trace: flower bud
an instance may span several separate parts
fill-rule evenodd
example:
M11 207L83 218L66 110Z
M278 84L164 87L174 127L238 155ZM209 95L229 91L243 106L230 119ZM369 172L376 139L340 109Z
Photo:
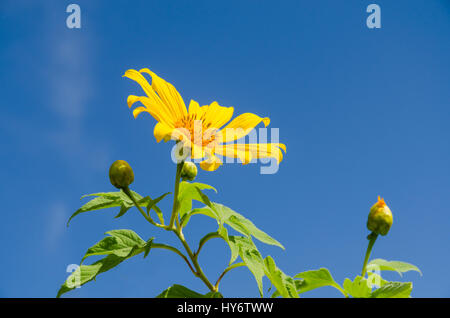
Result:
M392 212L386 204L383 198L378 197L378 202L371 207L370 212L368 217L367 226L369 230L377 234L386 235L390 229L393 223L393 219Z
M117 188L122 189L127 188L134 180L134 174L132 169L126 161L122 160L116 160L111 166L109 170L109 175L111 184Z
M184 179L191 181L193 181L195 178L197 174L197 168L195 164L191 162L187 161L185 162L184 162L181 173L181 177Z

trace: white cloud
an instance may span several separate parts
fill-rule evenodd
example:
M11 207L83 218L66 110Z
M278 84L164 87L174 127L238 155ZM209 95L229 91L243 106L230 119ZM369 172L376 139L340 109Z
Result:
M45 246L48 250L52 250L58 247L58 244L61 240L61 238L65 231L66 227L66 223L69 217L69 209L64 203L60 202L53 202L49 207L46 217L45 242Z

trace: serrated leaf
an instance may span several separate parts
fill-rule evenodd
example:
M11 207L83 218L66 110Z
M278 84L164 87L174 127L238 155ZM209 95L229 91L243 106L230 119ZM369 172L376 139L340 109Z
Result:
M299 293L303 293L314 289L326 286L330 286L336 288L346 296L346 294L339 284L334 280L331 274L328 269L324 268L319 268L321 269L306 271L298 274L293 277L302 279L297 284L298 289L297 289Z
M111 235L104 238L93 246L89 248L83 257L81 262L83 262L87 257L97 255L108 255L113 254L120 257L127 257L134 248L138 249L146 246L146 242L141 239L138 234L131 230L112 230L105 233L106 234Z
M234 244L236 249L239 251L239 255L252 274L253 274L257 283L258 287L261 297L263 297L263 285L262 280L265 274L264 272L265 268L264 260L256 247L250 237L233 236L229 236L229 240L230 244Z
M209 189L214 190L217 194L217 190L213 187L209 185L201 183L192 183L184 181L180 183L179 188L178 200L179 208L179 214L181 219L187 212L192 211L192 199L203 203L208 206L210 206L210 199L200 190L205 190Z
M188 219L192 216L198 214L202 214L216 219L219 225L222 224L226 224L235 230L247 236L252 236L264 243L271 245L279 246L280 248L284 249L283 245L263 231L256 227L253 222L252 222L240 214L227 207L223 205L218 203L212 202L212 206L195 209L186 214L182 221L184 227L187 223Z
M362 278L361 276L357 276L354 280L354 281L349 280L351 279L346 278L343 284L344 290L353 297L356 298L366 298L370 297L371 293L371 289L368 284L366 279Z
M272 257L268 256L264 259L265 269L265 274L269 279L274 287L277 289L279 295L285 298L299 298L297 290L293 278L287 275L280 270L276 265Z
M107 255L105 258L101 259L90 265L80 265L66 280L58 292L57 297L59 297L63 294L96 278L98 274L105 272L113 268L125 260L141 253L145 251L146 246L146 242L141 239L136 233L130 230L113 230L105 233L110 235L89 248L82 261L89 256L98 255Z
M371 296L373 298L409 298L412 290L412 283L410 282L388 282L385 284L380 288L374 291Z
M127 212L134 204L130 198L122 191L114 192L100 193L90 194L82 196L82 198L93 196L97 196L85 204L75 212L71 215L66 225L69 226L70 221L76 216L81 213L93 211L115 207L122 207L119 213L116 217L121 216ZM138 202L143 199L141 195L133 191L131 191L134 197Z
M113 268L128 258L136 254L130 251L130 256L124 257L120 257L113 254L109 255L102 259L96 262L91 265L80 265L67 279L58 292L57 297L58 298L63 294L74 289L78 286L81 286L95 279L98 274L105 272Z
M183 286L181 285L175 284L170 287L162 292L160 295L156 296L156 298L213 298L210 292L205 295L201 294L189 289L189 288Z
M420 273L421 276L422 274L419 268L409 263L398 261L389 261L382 259L375 259L371 261L370 261L367 266L367 271L378 271L376 270L383 271L396 271L402 277L402 273L410 271L416 271Z

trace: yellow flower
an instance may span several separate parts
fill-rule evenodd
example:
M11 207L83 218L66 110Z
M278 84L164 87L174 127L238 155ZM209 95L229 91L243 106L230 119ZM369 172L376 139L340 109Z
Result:
M139 71L133 69L127 70L123 76L136 81L142 88L147 96L138 96L132 95L128 96L127 103L130 108L134 103L139 102L143 105L134 109L133 114L135 118L142 112L149 112L158 122L154 128L154 136L158 142L172 140L181 141L183 145L191 150L191 157L194 159L207 158L199 164L202 169L210 171L216 170L222 163L216 155L239 158L243 164L249 163L252 159L265 158L275 158L279 164L283 157L282 149L286 152L286 145L279 143L251 143L241 144L231 143L247 135L261 122L267 127L271 120L267 117L263 118L251 113L245 113L238 116L230 122L235 108L221 106L216 102L200 107L196 101L191 100L188 111L182 98L173 85L167 82L145 67ZM149 74L152 79L151 86L143 74ZM229 122L225 127L221 129L227 122Z

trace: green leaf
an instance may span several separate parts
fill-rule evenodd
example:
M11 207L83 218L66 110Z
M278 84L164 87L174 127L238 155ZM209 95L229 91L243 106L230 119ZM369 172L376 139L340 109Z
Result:
M169 192L167 192L153 200L149 197L148 196L149 201L147 205L147 215L149 215L151 209L153 209L156 213L158 217L161 224L164 224L164 220L162 212L156 205L158 203L166 196L171 193Z
M189 217L198 214L202 214L216 219L219 225L224 223L228 225L235 230L247 236L252 236L264 243L271 245L279 246L280 248L284 249L283 245L279 242L258 228L249 220L240 214L225 206L221 204L213 202L211 207L204 207L199 209L195 209L189 212L182 221L185 226Z
M98 274L105 272L113 268L128 258L135 255L135 253L130 253L131 255L127 257L120 257L112 254L96 262L91 265L82 265L77 268L67 279L58 292L57 297L58 298L63 294L69 291L74 289L78 286L81 286L90 281L96 278Z
M219 224L218 234L223 238L230 248L231 256L230 255L230 260L228 265L230 265L236 260L239 255L239 247L235 244L232 242L230 242L228 232L226 228L221 224L220 226Z
M181 219L188 211L192 210L192 199L203 203L208 206L211 204L209 199L201 190L209 189L214 190L217 194L217 190L213 187L209 185L201 183L193 183L182 181L179 186L178 202L179 206L179 214Z
M382 259L375 259L371 261L370 261L367 266L367 271L378 271L376 270L385 271L396 271L401 277L403 272L412 271L416 271L420 273L421 276L422 274L419 268L409 263L397 261L389 261Z
M90 194L82 196L82 198L93 196L97 196L85 204L75 212L72 214L67 223L67 226L69 226L70 221L76 216L81 213L103 209L115 207L121 207L119 214L115 217L119 217L125 214L134 204L130 198L122 191L114 192L100 193ZM135 192L131 191L134 197L138 202L142 200L142 196Z
M374 288L372 287L377 287L377 288L381 287L387 283L387 281L382 278L379 274L370 272L367 272L368 276L367 281L369 285L369 287Z
M276 265L272 257L268 256L264 259L265 269L265 274L269 279L280 295L285 298L299 298L295 283L292 277L288 276L279 269Z
M368 284L366 279L362 278L361 276L357 276L354 281L349 280L351 279L346 278L343 284L344 290L353 297L356 298L369 298L371 294L371 289Z
M223 295L219 292L210 292L206 294L205 293L205 298L223 298Z
M148 255L151 249L153 240L154 240L154 237L151 237L146 243L146 244L144 248L144 257L145 259Z
M192 209L187 213L185 213L181 219L181 227L183 228L186 226L189 221L191 216L197 215L199 214L208 216L217 220L220 225L220 219L216 212L208 206L204 206L206 207Z
M263 297L263 285L262 280L265 274L265 266L264 261L260 253L254 244L250 237L233 236L229 236L229 240L230 244L235 245L232 249L236 249L239 251L239 255L252 274L253 274L257 283L258 287L261 297Z
M371 296L373 298L409 298L412 290L412 283L410 282L388 282L385 284L380 288L374 291Z
M217 298L215 294L221 294L219 293L214 293L214 296L211 292L204 295L201 294L191 290L181 285L175 284L170 287L162 292L160 295L156 296L156 298Z
M146 244L146 242L140 238L138 234L131 230L125 230L112 230L105 233L111 236L106 237L94 245L95 246L90 247L82 259L82 263L88 256L99 255L108 255L113 254L120 257L125 257L130 254L133 248L143 248Z
M298 291L299 293L303 293L314 289L326 286L330 286L336 288L346 296L348 296L338 283L336 283L328 269L324 268L321 268L317 270L313 270L302 272L294 276L294 278L299 278L302 280L297 283Z
M122 203L119 213L114 217L117 218L118 218L124 215L133 205L129 205L128 203L123 202L123 205Z
M98 274L105 272L113 268L125 260L131 257L146 251L147 247L147 243L140 238L136 233L130 230L113 230L106 233L110 235L89 248L82 260L90 256L97 255L107 255L105 258L101 259L90 265L80 265L66 280L58 292L57 297L59 297L63 294L96 278ZM149 244L151 245L152 240L149 240Z

